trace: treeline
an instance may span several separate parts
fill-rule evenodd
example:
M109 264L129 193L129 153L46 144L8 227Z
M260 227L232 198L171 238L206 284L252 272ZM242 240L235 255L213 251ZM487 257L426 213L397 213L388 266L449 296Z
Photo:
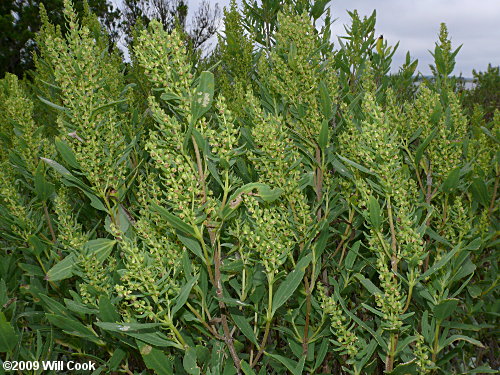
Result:
M224 14L224 32L215 51L204 59L177 16L166 20L139 20L130 32L130 62L125 62L97 15L86 5L81 14L73 3L63 1L64 28L50 21L48 9L41 7L33 70L22 79L8 72L0 84L0 361L93 360L99 373L208 375L223 374L465 374L496 373L499 367L498 328L499 305L498 234L500 112L497 104L498 67L475 75L476 89L464 92L451 74L459 54L442 23L433 51L432 77L416 85L418 63L409 55L396 74L389 74L395 47L377 38L375 13L365 17L352 10L345 35L334 40L327 0L245 1L240 9L234 0Z

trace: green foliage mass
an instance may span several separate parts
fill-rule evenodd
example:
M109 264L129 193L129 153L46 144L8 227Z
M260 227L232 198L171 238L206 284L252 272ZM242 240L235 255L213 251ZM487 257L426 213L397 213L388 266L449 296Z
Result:
M220 40L218 65L200 73L180 30L166 30L158 20L135 30L128 68L111 48L95 16L89 13L79 19L72 3L64 1L65 29L51 25L44 10L32 84L8 73L0 82L0 362L27 360L92 360L100 373L157 374L456 374L493 373L498 369L498 208L500 112L487 117L479 106L468 114L450 76L455 59L444 24L434 51L434 79L415 87L413 74L418 63L409 56L397 75L387 75L396 47L375 37L375 13L363 18L355 11L337 50L332 48L328 2L291 1L280 7L280 1L245 2L241 12L234 1L225 13L225 34Z
M493 67L490 63L485 72L481 72L473 71L473 81L474 87L469 91L464 92L464 105L471 113L476 105L480 106L482 111L484 111L484 117L486 121L491 121L495 112L500 106L500 66Z
M63 12L63 0L25 1L16 1L1 1L0 6L0 39L0 76L4 76L8 72L21 76L29 69L33 69L33 55L36 50L35 36L42 26L42 21L38 11L43 6L47 11L53 23L64 28L66 24ZM114 9L110 1L102 0L75 1L75 11L82 16L86 5L103 21L103 26L110 30L115 30L120 16L118 11Z

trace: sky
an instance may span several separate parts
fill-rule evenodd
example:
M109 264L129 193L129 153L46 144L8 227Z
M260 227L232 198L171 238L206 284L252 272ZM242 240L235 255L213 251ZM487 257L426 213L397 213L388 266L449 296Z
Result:
M360 15L370 15L375 8L377 12L376 35L382 34L390 45L394 45L399 41L400 45L393 59L392 71L395 72L404 62L407 51L419 61L418 70L425 75L430 74L429 64L434 60L428 50L433 50L438 37L440 22L446 22L453 49L463 44L462 48L457 56L455 69L453 73L457 75L461 73L463 77L472 77L472 70L485 71L489 62L494 66L500 65L500 0L335 0L330 3L332 17L336 19L332 27L333 42L338 46L337 36L345 35L344 25L349 23L349 17L346 11L357 9ZM191 15L201 2L201 0L188 0ZM221 8L229 5L229 0L209 0L211 4L218 3Z

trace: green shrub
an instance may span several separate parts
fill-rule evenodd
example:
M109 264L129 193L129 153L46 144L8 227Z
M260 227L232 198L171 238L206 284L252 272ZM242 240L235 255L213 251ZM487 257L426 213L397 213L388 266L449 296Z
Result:
M30 88L9 74L0 83L1 148L0 228L2 248L0 274L0 350L3 360L67 360L75 357L94 360L102 373L213 374L324 373L369 374L493 373L498 365L497 332L498 301L497 222L499 111L488 128L467 117L441 66L455 63L444 28L434 54L440 77L414 92L412 74L416 66L409 58L398 77L386 77L395 47L376 46L374 35L375 15L362 19L354 11L347 41L337 52L331 48L328 24L318 31L313 22L323 13L326 2L300 2L277 13L272 34L255 36L262 47L251 60L247 44L240 45L247 53L241 61L230 62L235 40L244 40L235 5L227 16L233 24L230 44L222 46L221 94L211 72L196 73L180 34L166 32L156 20L135 36L128 76L116 54L109 52L105 37L90 14L79 25L69 0L64 3L69 32L64 35L46 22L40 35L35 82Z

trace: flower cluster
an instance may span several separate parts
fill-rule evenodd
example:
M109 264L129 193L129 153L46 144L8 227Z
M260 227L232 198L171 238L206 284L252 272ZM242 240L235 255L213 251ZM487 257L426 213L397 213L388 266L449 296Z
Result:
M61 186L54 200L54 210L57 216L58 239L65 248L69 250L75 250L80 251L89 237L85 234L84 235L82 226L72 214L73 210L69 202L69 198L67 190Z
M114 284L112 271L116 268L116 260L113 258L106 260L104 264L97 258L97 254L94 252L87 252L81 251L77 257L80 267L83 271L82 276L82 281L79 286L80 294L84 303L97 307L100 296L111 296L113 292L113 286Z
M355 333L349 327L347 323L347 318L343 315L342 310L338 303L335 300L333 296L329 296L327 295L325 286L318 282L317 288L318 294L318 300L324 314L330 317L331 322L331 326L338 342L341 347L346 350L346 353L352 358L358 353L360 349L358 345L359 341Z
M134 45L134 57L143 69L146 76L155 88L168 88L168 92L178 95L180 99L185 98L186 91L189 90L192 81L191 66L183 41L178 31L174 29L171 33L165 31L162 24L156 20L152 20L149 25L148 29L141 32L136 43ZM180 108L186 109L188 105L187 101L182 99Z
M228 162L235 156L239 138L239 128L236 124L236 120L232 112L228 108L228 104L226 100L223 96L219 96L215 105L218 113L218 117L216 123L219 128L211 128L204 118L201 119L198 126L201 132L207 139L211 148L211 152L220 159Z
M430 354L430 350L429 346L425 342L423 336L417 332L415 332L417 337L415 344L415 348L413 352L416 358L417 362L417 366L420 374L426 374L430 373L434 365L429 356Z
M276 204L268 205L261 203L254 195L244 194L242 198L245 205L248 211L248 218L242 226L240 235L241 237L242 246L250 252L256 255L265 268L268 274L277 273L280 267L285 261L287 256L294 247L296 243L291 232L292 228L288 211L284 204Z
M64 15L68 21L69 31L64 38L58 33L47 33L42 47L45 61L52 66L55 81L59 87L64 110L60 111L57 122L61 132L72 146L82 170L98 192L103 196L109 187L118 188L124 183L126 167L121 157L126 146L124 142L122 128L126 120L111 103L118 101L123 87L123 77L120 72L120 67L114 57L101 51L102 45L92 36L88 26L79 26L76 14L71 5L70 0L65 0L64 5ZM102 58L95 58L103 54Z
M330 92L330 96L335 97L337 90L337 77L332 66L331 56L323 57L319 51L320 42L316 31L306 14L294 14L290 12L278 14L278 20L279 28L275 35L276 46L270 53L269 58L262 56L259 62L259 73L267 83L272 93L279 95L291 106L290 110L293 115L293 120L287 118L287 126L296 133L312 142L317 141L323 118L320 109L318 94L318 88L322 80Z

